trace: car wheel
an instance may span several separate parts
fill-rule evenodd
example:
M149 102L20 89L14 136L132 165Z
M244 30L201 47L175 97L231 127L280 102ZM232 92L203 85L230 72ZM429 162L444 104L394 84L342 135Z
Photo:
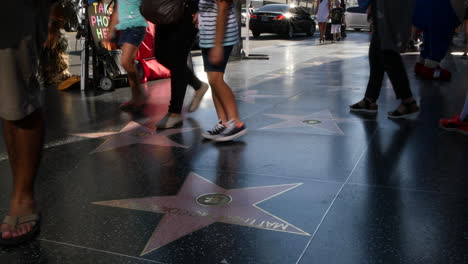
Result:
M294 29L292 25L293 24L289 24L288 26L287 37L288 39L292 39L294 36Z
M306 32L306 35L309 36L313 36L316 30L316 25L314 24L312 24L309 30L309 31Z
M253 37L255 38L259 38L261 34L260 32L252 31Z
M361 31L361 29L359 28L354 28L355 31Z

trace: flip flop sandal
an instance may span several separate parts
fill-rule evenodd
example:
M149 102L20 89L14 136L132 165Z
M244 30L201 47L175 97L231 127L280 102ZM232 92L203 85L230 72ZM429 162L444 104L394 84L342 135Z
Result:
M390 118L399 119L403 119L414 118L418 116L420 111L420 109L415 100L409 103L405 103L401 104L404 106L404 110L405 111L401 112L397 109L391 112L388 112L388 117Z
M39 214L31 214L24 216L6 216L2 223L8 225L12 229L16 228L19 225L28 223L32 222L36 223L33 226L31 231L21 236L9 239L3 239L0 232L0 246L17 246L24 243L32 240L39 233L40 227L40 218Z

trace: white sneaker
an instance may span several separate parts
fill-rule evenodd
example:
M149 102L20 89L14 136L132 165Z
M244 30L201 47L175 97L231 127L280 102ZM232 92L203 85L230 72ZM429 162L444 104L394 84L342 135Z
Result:
M162 129L172 128L182 123L183 119L184 118L180 115L174 116L170 116L172 115L171 113L167 113L156 125L157 128Z
M197 110L205 94L208 90L209 86L207 83L202 83L202 84L199 90L196 91L189 108L188 110L189 112L193 112Z

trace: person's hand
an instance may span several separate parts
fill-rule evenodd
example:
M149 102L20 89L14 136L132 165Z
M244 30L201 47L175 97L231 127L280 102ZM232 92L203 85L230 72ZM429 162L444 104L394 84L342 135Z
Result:
M209 60L211 64L217 65L221 64L224 58L224 50L222 46L218 45L217 45L209 50Z
M115 33L112 31L108 31L104 38L101 42L103 47L105 47L109 49L110 46L111 48L111 44L113 40Z
M193 16L192 14L192 19L193 17L192 21L196 28L198 28L199 24L199 12L196 12Z

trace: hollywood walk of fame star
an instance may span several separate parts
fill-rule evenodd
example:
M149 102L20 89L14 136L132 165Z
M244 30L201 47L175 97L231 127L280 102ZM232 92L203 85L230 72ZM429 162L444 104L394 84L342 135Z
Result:
M345 92L358 93L362 93L362 92L361 88L353 87L336 87L338 88L334 88L326 89L327 92Z
M312 114L304 115L296 115L274 114L264 114L264 115L275 118L282 119L283 121L279 123L273 124L259 129L273 129L290 128L299 127L308 128L312 128L329 133L337 135L344 135L344 133L337 124L337 119L335 119L329 110L324 110ZM311 122L313 121L319 121L317 122Z
M165 129L160 132L146 126L133 121L132 121L118 132L81 133L75 134L72 135L89 138L93 138L110 137L96 149L89 154L91 154L110 150L135 144L143 144L170 147L188 148L188 147L175 142L168 137L170 136L191 131L194 128Z
M241 92L236 95L236 99L242 101L246 103L253 104L255 103L257 98L279 98L284 97L286 96L276 95L262 94L258 94L258 90L248 90Z
M150 238L141 255L145 255L185 236L217 222L238 225L267 230L309 236L309 234L264 210L258 206L258 204L295 188L302 183L234 189L224 189L194 173L190 173L177 195L173 196L161 196L131 199L96 202L92 204L159 213L164 214Z

